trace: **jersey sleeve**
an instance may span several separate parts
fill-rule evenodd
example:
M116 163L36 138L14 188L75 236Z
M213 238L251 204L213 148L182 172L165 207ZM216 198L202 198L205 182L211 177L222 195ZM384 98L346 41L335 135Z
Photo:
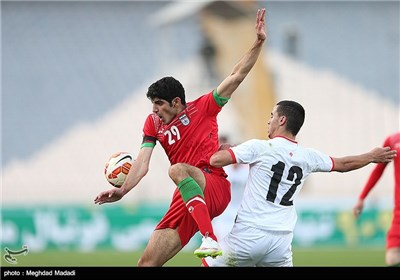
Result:
M143 138L142 142L141 147L153 147L156 145L157 137L157 132L156 125L158 121L154 114L150 114L146 119L144 124L143 131Z
M220 97L218 94L216 88L213 92L213 95L214 99L218 105L218 106L222 107L228 102L230 98L226 97Z
M217 95L216 90L215 90L203 95L197 99L193 101L193 102L198 109L206 114L210 116L217 116L220 111L221 111L222 107L226 104L228 100L226 98L222 98Z
M359 197L361 199L365 199L371 190L376 184L379 180L382 175L387 164L382 163L378 163L374 168L370 174L366 183Z
M257 157L259 153L257 152L259 146L261 150L263 148L258 144L259 140L253 139L246 141L236 146L230 148L233 154L236 161L236 163L240 163L249 164L253 162Z
M308 162L311 168L312 173L313 172L331 172L334 166L334 163L331 157L315 149L309 148L307 149L306 149L308 153Z
M387 165L387 163L377 163L371 172L367 180L359 197L361 199L365 199L369 193L379 180L381 177ZM391 145L390 137L387 137L384 141L382 147L391 146L389 147L393 148Z

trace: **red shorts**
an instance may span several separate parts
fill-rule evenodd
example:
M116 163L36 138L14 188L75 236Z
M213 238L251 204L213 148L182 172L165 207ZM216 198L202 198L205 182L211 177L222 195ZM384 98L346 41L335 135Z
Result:
M386 247L387 249L395 247L400 247L400 210L395 210L393 213L393 217L391 226L388 232L387 237Z
M178 228L178 233L180 237L182 247L184 247L197 232L199 230L197 224L188 210L177 187L174 192L171 204L169 209L156 227L156 230L168 228L174 229ZM225 210L231 199L231 195L230 182L223 176L212 173L203 172L206 180L206 186L204 192L204 197L211 219L221 214Z

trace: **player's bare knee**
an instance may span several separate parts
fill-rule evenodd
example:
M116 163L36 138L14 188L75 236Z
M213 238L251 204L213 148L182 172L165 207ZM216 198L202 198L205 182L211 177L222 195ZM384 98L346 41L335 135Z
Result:
M176 180L180 178L185 171L186 169L186 164L181 163L177 163L172 165L171 165L168 172L170 178L175 181Z

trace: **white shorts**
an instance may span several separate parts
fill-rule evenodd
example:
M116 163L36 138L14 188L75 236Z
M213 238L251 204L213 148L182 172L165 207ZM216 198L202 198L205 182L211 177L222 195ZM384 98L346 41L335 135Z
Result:
M210 257L203 259L203 266L226 266L249 267L257 266L258 267L293 267L291 246L293 237L293 232L287 232L269 231L260 229L237 223L235 223L230 233L221 240L219 241L222 251L222 256L219 256L214 259Z

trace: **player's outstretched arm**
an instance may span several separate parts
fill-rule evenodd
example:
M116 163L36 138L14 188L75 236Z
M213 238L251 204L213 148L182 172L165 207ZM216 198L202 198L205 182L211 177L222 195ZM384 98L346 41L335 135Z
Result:
M111 189L102 192L94 198L94 203L101 205L101 204L114 202L119 200L138 184L142 178L146 175L149 169L149 165L153 149L152 147L143 147L139 152L137 157L133 163L125 180L123 185L119 188L115 187Z
M231 154L228 150L229 149L221 149L212 155L210 159L210 165L216 167L221 167L229 165L233 163L232 155Z
M346 172L358 169L363 167L371 163L388 163L392 161L397 155L397 151L393 150L389 147L377 147L370 151L370 152L358 155L342 157L340 158L333 158L334 162L334 166L332 171Z
M251 48L241 59L234 67L230 75L223 80L221 84L217 88L217 92L220 97L226 98L230 98L233 93L248 74L256 62L262 49L263 44L267 37L265 23L265 15L266 11L264 7L263 9L258 9L257 14L255 27L256 33L256 39Z

